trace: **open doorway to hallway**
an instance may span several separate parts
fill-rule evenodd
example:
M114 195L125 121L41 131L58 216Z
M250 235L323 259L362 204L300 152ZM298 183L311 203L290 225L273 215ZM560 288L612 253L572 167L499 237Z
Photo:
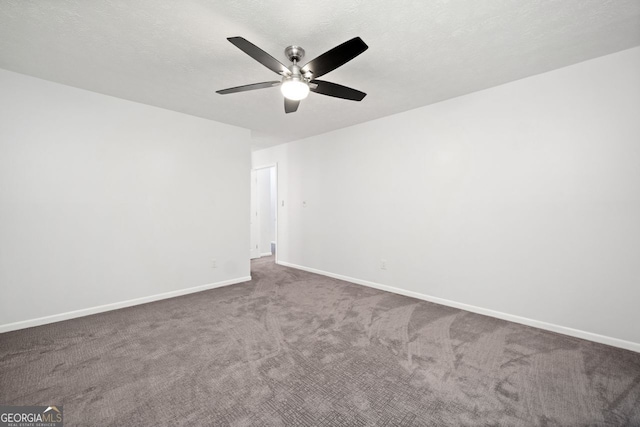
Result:
M273 257L274 261L277 257L277 168L275 164L263 167L253 169L251 173L251 250L250 254L251 259L255 259L263 257Z

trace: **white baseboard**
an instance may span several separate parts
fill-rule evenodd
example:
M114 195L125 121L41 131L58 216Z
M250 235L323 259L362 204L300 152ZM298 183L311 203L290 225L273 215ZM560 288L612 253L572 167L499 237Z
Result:
M265 252L267 253L262 253L261 252L260 257L266 257L274 255L270 252Z
M0 325L0 333L12 331L67 320L118 309L147 303L202 291L218 288L252 280L250 275L240 278L232 279L218 282L164 293L97 306L58 314L22 321Z
M294 264L282 261L277 261L277 264L346 281L357 284L414 298L460 309L529 326L591 341L625 349L640 353L640 343L628 341L580 330L519 316L445 299L440 298L416 292L381 284L365 280L354 278Z

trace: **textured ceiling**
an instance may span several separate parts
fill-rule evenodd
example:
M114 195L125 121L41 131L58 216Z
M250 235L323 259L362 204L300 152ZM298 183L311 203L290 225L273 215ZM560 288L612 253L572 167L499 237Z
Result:
M640 0L457 0L423 1L351 0L299 1L115 0L0 0L0 67L60 83L251 129L255 149L325 132L396 113L640 45ZM368 96L359 103L312 94L302 103L297 113L284 115L282 96L277 88L220 96L214 90L279 78L226 40L231 36L243 36L288 65L282 49L291 44L303 46L308 54L302 63L357 35L369 45L368 51L322 78L367 92Z

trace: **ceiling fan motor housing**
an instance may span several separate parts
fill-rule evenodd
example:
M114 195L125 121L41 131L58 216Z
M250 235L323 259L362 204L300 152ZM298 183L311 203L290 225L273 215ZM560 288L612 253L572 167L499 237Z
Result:
M284 83L288 81L298 81L308 83L308 79L302 75L301 71L301 67L296 63L304 57L305 53L304 49L298 46L292 45L285 48L285 54L289 60L294 63L288 67L291 73L290 75L284 76L282 82Z
M309 79L302 75L299 67L295 61L289 68L291 74L289 75L283 76L282 81L281 90L285 98L296 101L306 98L310 90L309 83Z

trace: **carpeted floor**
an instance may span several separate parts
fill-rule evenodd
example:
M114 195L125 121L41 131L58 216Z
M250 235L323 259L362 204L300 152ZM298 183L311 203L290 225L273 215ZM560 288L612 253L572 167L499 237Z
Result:
M64 405L65 426L132 426L284 426L409 426L413 425L464 426L578 426L595 425L640 426L640 354L560 335L275 265L269 257L252 263L254 281L163 301L0 335L0 405Z

